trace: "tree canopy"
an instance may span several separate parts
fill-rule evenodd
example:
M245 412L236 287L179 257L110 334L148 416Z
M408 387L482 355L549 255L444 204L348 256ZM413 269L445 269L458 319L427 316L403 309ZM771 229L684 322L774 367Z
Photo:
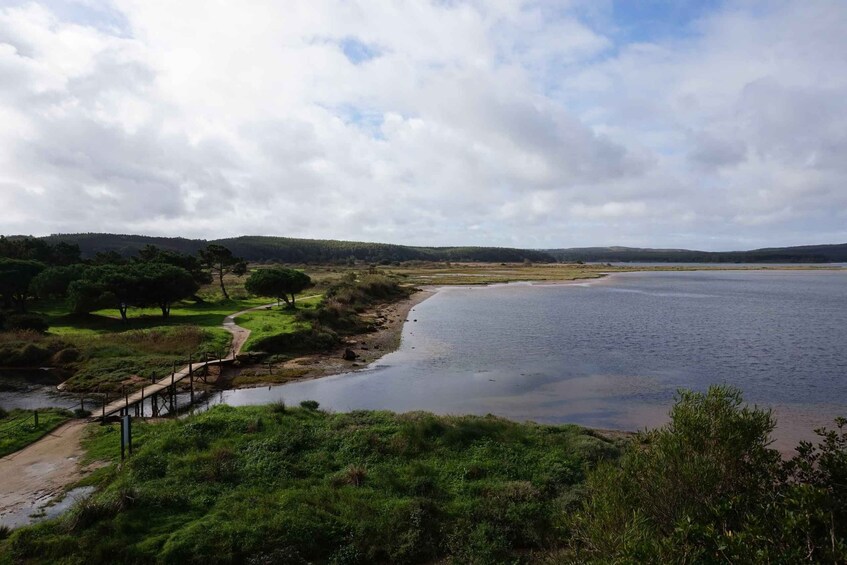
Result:
M0 299L6 309L14 307L23 312L26 308L26 301L30 294L30 284L35 277L46 268L42 262L32 260L10 259L0 259Z
M163 317L168 317L172 303L190 297L200 288L190 273L183 268L162 263L137 263L128 265L106 265L88 268L81 279L71 282L68 287L69 300L75 313L90 312L98 308L113 307L118 309L123 320L127 320L127 311L130 306L141 307L155 306L161 308Z
M256 295L272 297L283 300L287 306L292 308L296 307L295 295L312 286L311 278L303 272L288 268L270 268L268 269L260 269L252 273L245 284L245 289L249 292Z

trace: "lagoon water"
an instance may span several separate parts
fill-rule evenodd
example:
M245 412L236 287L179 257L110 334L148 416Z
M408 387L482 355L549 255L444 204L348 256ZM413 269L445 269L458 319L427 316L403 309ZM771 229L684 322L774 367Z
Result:
M779 420L778 445L792 447L799 438L812 438L812 428L831 424L834 416L847 415L847 271L836 271L764 271L654 272L619 274L600 281L558 285L511 284L488 287L444 288L410 312L400 349L360 372L274 387L223 392L210 401L238 405L264 403L283 398L288 404L314 398L325 408L341 411L357 409L424 410L440 413L490 413L514 419L553 423L569 422L600 428L632 430L664 423L676 390L681 387L703 390L711 383L727 383L741 388L747 401L774 408Z

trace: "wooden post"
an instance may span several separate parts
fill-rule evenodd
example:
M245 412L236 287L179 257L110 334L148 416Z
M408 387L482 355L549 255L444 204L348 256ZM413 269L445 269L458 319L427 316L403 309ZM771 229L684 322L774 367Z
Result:
M106 393L103 394L102 405L102 417L105 418L105 409L108 397Z
M142 386L141 391L140 412L140 417L144 418L144 402L145 398L144 393L144 386Z
M84 396L81 396L80 400L81 404L80 406L81 412L83 412L85 411L84 406Z
M34 418L34 426L37 427L38 427L39 423L39 419L38 412L37 410L33 410Z
M194 400L194 392L193 377L193 373L190 372L189 375L190 397L190 402L193 406Z

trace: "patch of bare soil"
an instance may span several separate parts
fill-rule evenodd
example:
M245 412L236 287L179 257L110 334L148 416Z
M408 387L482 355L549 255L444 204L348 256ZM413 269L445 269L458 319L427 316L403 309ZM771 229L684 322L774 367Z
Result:
M83 453L81 442L86 425L86 421L74 420L61 426L38 441L17 452L0 458L0 524L15 527L29 522L29 516L62 494L68 486L78 481L97 466L83 467L80 463Z

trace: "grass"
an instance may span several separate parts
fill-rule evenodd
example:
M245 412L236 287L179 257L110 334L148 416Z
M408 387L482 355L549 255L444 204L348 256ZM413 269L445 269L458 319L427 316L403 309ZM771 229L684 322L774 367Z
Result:
M269 309L253 310L242 315L235 319L237 324L251 331L250 336L244 346L242 351L253 351L257 342L264 338L283 333L290 333L310 329L310 323L297 319L296 310L288 309L283 305L282 307L273 307ZM297 302L297 310L312 309L320 302L321 296L317 295L308 297Z
M0 409L0 457L13 453L36 441L73 417L70 411L59 409L38 409L38 425L35 425L35 417L33 411L27 410L13 410L9 412Z
M0 546L0 562L56 563L120 562L269 563L375 563L432 562L447 559L462 563L523 562L555 549L562 539L564 519L575 500L587 470L599 461L617 457L619 447L576 426L549 426L516 423L492 417L441 417L423 413L359 412L336 414L276 404L263 407L219 407L186 419L156 424L137 423L134 428L135 454L122 466L118 464L118 426L96 427L86 443L88 454L112 462L97 475L98 492L62 518L13 532Z

